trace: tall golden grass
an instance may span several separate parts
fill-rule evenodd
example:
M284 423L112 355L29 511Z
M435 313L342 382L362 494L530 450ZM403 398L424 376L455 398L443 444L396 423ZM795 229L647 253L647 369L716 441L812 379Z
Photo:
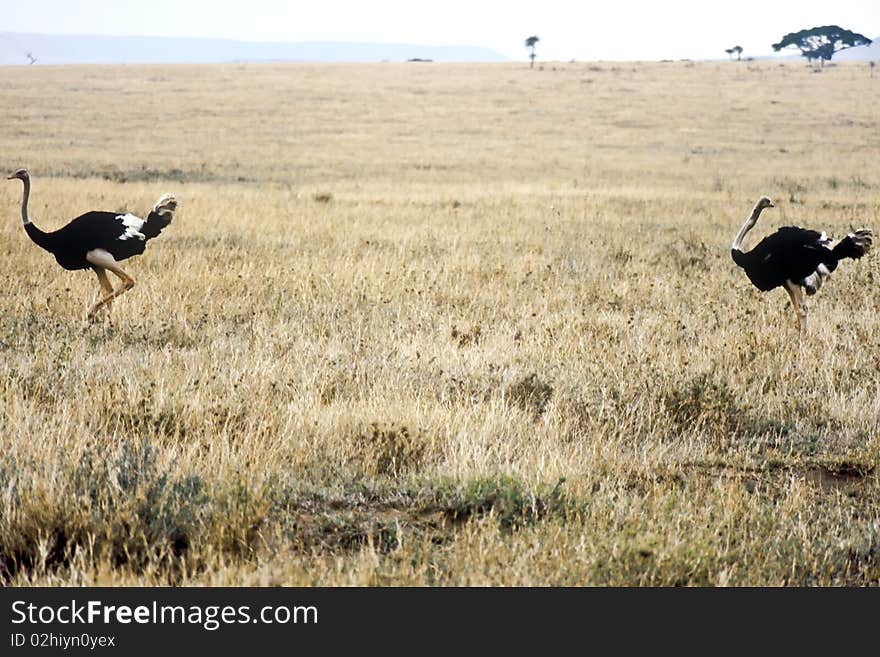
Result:
M810 304L809 333L801 340L785 292L758 293L729 259L730 242L760 194L774 198L750 240L791 222L839 235L858 227L880 228L878 85L864 65L833 65L818 73L800 63L675 63L525 65L426 64L37 67L0 69L1 160L8 171L27 166L32 176L31 216L47 231L92 208L145 213L162 192L175 192L181 203L174 221L142 256L123 263L138 285L90 324L84 314L100 290L92 272L66 272L28 239L19 223L20 182L3 180L0 275L0 579L12 585L867 585L880 583L880 484L877 477L880 376L876 255L843 264Z

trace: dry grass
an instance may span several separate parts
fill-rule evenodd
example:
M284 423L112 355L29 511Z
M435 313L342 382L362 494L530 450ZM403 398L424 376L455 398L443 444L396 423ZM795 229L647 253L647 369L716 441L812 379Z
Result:
M1 185L0 266L0 576L8 584L861 585L880 583L880 356L875 254L843 265L811 303L810 336L799 342L785 292L758 293L729 259L729 244L759 194L775 198L755 233L796 222L838 234L862 224L880 230L878 86L861 64L830 67L725 62L721 64L565 64L532 71L521 65L316 65L10 68L0 70L3 167L31 169L34 222L48 230L90 208L144 212L162 192L175 191L182 204L173 225L126 267L139 285L92 325L83 318L99 287L90 272L65 272L27 239L18 222L19 181Z

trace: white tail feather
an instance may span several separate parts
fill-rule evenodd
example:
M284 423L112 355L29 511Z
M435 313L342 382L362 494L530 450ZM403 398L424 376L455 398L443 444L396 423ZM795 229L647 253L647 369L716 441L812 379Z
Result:
M154 206L152 212L158 214L173 213L176 209L178 203L175 194L166 193L160 197Z

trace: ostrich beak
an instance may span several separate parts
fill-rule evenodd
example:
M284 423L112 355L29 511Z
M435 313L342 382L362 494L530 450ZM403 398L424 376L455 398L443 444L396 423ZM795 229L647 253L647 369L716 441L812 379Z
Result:
M8 176L7 175L7 179L13 179L17 177L13 174Z

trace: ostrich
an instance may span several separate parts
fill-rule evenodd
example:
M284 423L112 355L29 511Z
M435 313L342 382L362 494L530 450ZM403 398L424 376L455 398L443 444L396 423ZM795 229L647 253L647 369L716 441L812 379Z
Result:
M760 290L767 291L783 285L790 296L793 309L796 314L800 332L805 333L807 310L803 294L812 295L819 290L823 282L836 268L839 261L845 258L857 259L862 257L872 246L872 231L862 228L834 243L825 233L793 226L785 226L760 241L751 251L743 252L742 243L747 233L755 226L762 211L775 206L768 197L762 196L755 205L748 219L734 239L731 254L734 262L745 271L752 284Z
M53 254L59 265L68 270L92 269L96 274L103 294L89 309L87 318L92 319L97 311L104 305L109 309L113 300L134 286L135 282L119 265L118 261L143 253L148 240L158 235L171 221L177 206L176 196L169 194L162 195L156 203L145 220L131 214L100 211L91 211L77 217L55 232L43 232L32 223L28 213L28 202L30 191L30 181L27 169L19 169L7 178L20 180L24 183L21 212L24 228L31 240L45 250ZM108 269L121 279L122 285L114 291L107 274Z

